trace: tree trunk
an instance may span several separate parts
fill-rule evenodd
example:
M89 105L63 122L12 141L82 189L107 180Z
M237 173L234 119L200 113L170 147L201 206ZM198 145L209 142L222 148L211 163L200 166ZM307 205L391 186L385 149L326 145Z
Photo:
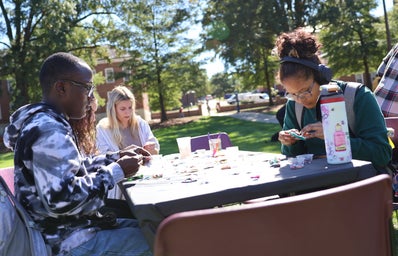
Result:
M269 75L268 68L268 63L267 56L264 50L263 57L264 68L265 76L266 86L268 90L269 94L269 105L274 105L273 99L272 97L272 93Z
M158 90L159 100L161 111L161 122L164 122L168 120L166 110L164 106L164 100L162 90L162 84L160 71L158 69L157 74L157 78Z

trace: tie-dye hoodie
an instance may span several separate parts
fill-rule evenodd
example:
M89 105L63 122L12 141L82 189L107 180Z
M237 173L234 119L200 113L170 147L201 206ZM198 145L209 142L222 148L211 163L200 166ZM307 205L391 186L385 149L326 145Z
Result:
M119 182L124 176L123 172L119 165L114 162L116 158L106 155L102 155L92 158L84 158L79 152L76 139L71 127L64 115L60 113L51 105L44 103L37 103L22 107L11 116L9 126L6 127L4 135L4 144L14 151L15 179L15 193L17 198L41 228L45 222L56 223L51 232L43 231L44 236L56 255L62 246L61 242L67 238L73 233L76 243L83 242L89 226L84 220L95 213L104 203L108 190L114 187L115 182ZM68 247L74 247L73 243L70 238ZM81 231L82 235L76 236L77 230Z

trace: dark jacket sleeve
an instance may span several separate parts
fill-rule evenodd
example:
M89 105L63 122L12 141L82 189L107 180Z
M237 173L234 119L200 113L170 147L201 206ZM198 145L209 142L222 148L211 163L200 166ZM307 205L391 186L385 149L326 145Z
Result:
M354 103L355 121L355 136L351 137L350 141L351 145L352 155L354 159L370 161L377 167L386 166L391 159L392 149L388 142L387 131L383 115L372 92L364 86L359 88L356 94Z
M295 109L295 102L289 100L286 105L286 109L284 121L283 130L287 130L294 129L300 130L300 128L296 118ZM305 147L305 145L303 141L297 141L296 143L290 146L288 146L282 145L281 148L282 154L289 156L294 156L307 153Z

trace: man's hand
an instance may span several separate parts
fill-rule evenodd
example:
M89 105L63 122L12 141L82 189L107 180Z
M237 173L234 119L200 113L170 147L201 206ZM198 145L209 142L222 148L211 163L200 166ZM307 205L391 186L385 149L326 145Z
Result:
M147 156L147 157L151 156L150 152L141 147L139 147L135 145L131 145L131 146L125 148L119 151L120 158L127 155L128 156L133 156L138 155Z
M144 156L140 155L141 154L137 154L133 156L131 156L125 155L117 160L116 162L119 164L123 171L126 178L128 178L135 175L139 169L140 165L142 165Z

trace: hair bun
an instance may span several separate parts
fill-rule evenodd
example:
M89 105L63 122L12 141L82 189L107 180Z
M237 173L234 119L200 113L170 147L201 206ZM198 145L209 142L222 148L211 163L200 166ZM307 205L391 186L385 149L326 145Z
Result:
M294 48L292 48L289 52L288 56L290 57L299 58L299 55L296 49Z

